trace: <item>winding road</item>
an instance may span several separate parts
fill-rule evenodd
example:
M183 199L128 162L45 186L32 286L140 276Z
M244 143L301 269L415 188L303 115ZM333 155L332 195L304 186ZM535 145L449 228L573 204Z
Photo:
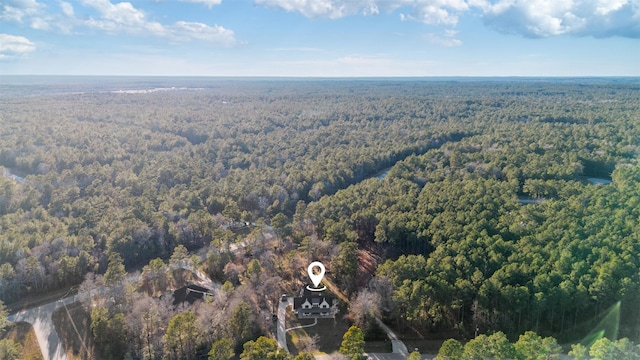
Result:
M19 311L8 316L7 320L11 322L25 322L32 325L40 348L44 359L47 360L68 360L65 350L61 342L52 320L52 315L55 310L80 301L85 301L89 299L89 294L85 293L70 296L36 307ZM212 289L217 289L221 286L214 282L205 274L197 269L188 261L182 261L175 265L169 268L173 270L180 268L189 271L197 276L202 285ZM141 277L140 273L129 274L123 281L127 284L137 283ZM103 292L106 288L102 287L91 292L91 296Z
M372 360L396 360L407 359L409 352L406 346L397 336L393 331L378 318L377 319L378 325L385 331L392 344L392 353L366 353L363 354ZM313 326L317 324L317 318L315 323L286 329L286 310L288 306L293 306L293 297L287 297L285 301L280 301L279 303L277 317L277 339L278 345L288 353L289 353L287 342L286 333L291 330ZM329 360L333 358L329 355L325 355L323 354L314 356L316 360ZM432 359L435 355L422 355L422 359Z
M25 310L10 315L6 318L12 322L26 322L32 325L40 348L44 359L57 360L67 360L68 358L53 324L52 318L52 314L56 309L75 302L77 296L72 296L64 299L49 303L38 307Z
M36 307L20 311L9 315L6 319L11 322L25 322L32 325L40 348L45 360L69 360L52 321L52 315L55 310L78 302L88 300L89 294L85 293L70 296ZM381 320L377 319L379 325L387 334L392 343L392 353L369 353L365 355L374 360L387 360L406 359L409 353L405 345L390 328L385 325ZM289 353L286 336L286 332L294 329L313 326L317 323L286 329L286 310L288 306L293 306L293 297L287 297L285 301L279 301L277 317L277 341L279 346ZM208 276L197 269L188 261L183 261L171 267L172 271L178 268L190 271L198 277L200 284L211 289L219 289L221 285L212 281ZM140 277L138 273L128 275L124 282L130 284L139 281ZM331 359L330 355L314 355L317 360ZM104 291L104 287L91 291L91 296ZM432 357L423 355L422 359L431 359ZM236 249L242 245L236 245Z

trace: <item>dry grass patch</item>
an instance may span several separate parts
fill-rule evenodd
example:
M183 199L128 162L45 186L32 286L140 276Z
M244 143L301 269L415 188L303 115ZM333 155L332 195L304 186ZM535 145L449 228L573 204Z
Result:
M31 324L20 322L11 326L4 337L12 340L22 346L22 351L21 358L27 360L44 360L44 359Z
M339 313L335 319L318 319L317 325L310 327L294 330L287 332L287 341L290 352L295 355L301 352L307 352L310 347L314 347L320 352L330 354L339 350L342 340L344 334L348 329L350 325ZM308 319L298 320L291 310L287 309L286 327L289 328L312 324L313 320ZM312 342L314 346L310 346L308 342Z

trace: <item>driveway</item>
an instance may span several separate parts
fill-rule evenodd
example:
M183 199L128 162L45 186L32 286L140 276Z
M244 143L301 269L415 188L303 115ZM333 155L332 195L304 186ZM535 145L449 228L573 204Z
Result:
M278 345L282 348L288 353L289 353L288 347L286 339L286 308L289 306L293 306L293 297L287 297L287 301L279 301L278 311L277 316L278 321L277 326L277 339Z
M392 341L392 354L400 354L406 358L409 354L408 350L406 346L390 328L386 325L377 317L376 320L381 329L386 333L388 338Z
M392 353L365 353L364 355L373 360L402 360L407 358L409 353L406 346L397 336L394 332L379 319L377 319L379 325L386 333L392 344ZM285 301L279 301L277 317L277 339L278 345L288 353L289 353L286 337L286 331L292 329L286 329L286 308L293 305L293 297L287 297ZM314 356L316 360L331 360L333 356L329 355L323 354ZM420 357L423 359L433 359L435 355L429 355L425 354ZM312 324L303 326L302 327L312 326L316 324Z

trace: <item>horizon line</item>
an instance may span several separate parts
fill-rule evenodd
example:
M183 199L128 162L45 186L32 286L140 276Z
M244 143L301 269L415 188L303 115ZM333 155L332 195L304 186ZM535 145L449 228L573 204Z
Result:
M99 77L106 78L110 77L147 78L200 78L237 79L306 79L331 80L335 79L339 80L344 79L378 79L382 80L389 79L640 79L640 75L446 75L402 76L323 76L269 75L253 75L249 76L237 75L157 75L105 74L0 74L0 78L7 77L73 77L77 78L86 77Z

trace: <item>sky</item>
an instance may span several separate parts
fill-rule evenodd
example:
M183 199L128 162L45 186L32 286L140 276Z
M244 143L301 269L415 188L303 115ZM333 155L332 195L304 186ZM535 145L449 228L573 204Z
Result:
M252 76L315 77L411 77L434 76L640 76L640 0L149 0L128 2L115 0L0 0L0 74L63 75Z

